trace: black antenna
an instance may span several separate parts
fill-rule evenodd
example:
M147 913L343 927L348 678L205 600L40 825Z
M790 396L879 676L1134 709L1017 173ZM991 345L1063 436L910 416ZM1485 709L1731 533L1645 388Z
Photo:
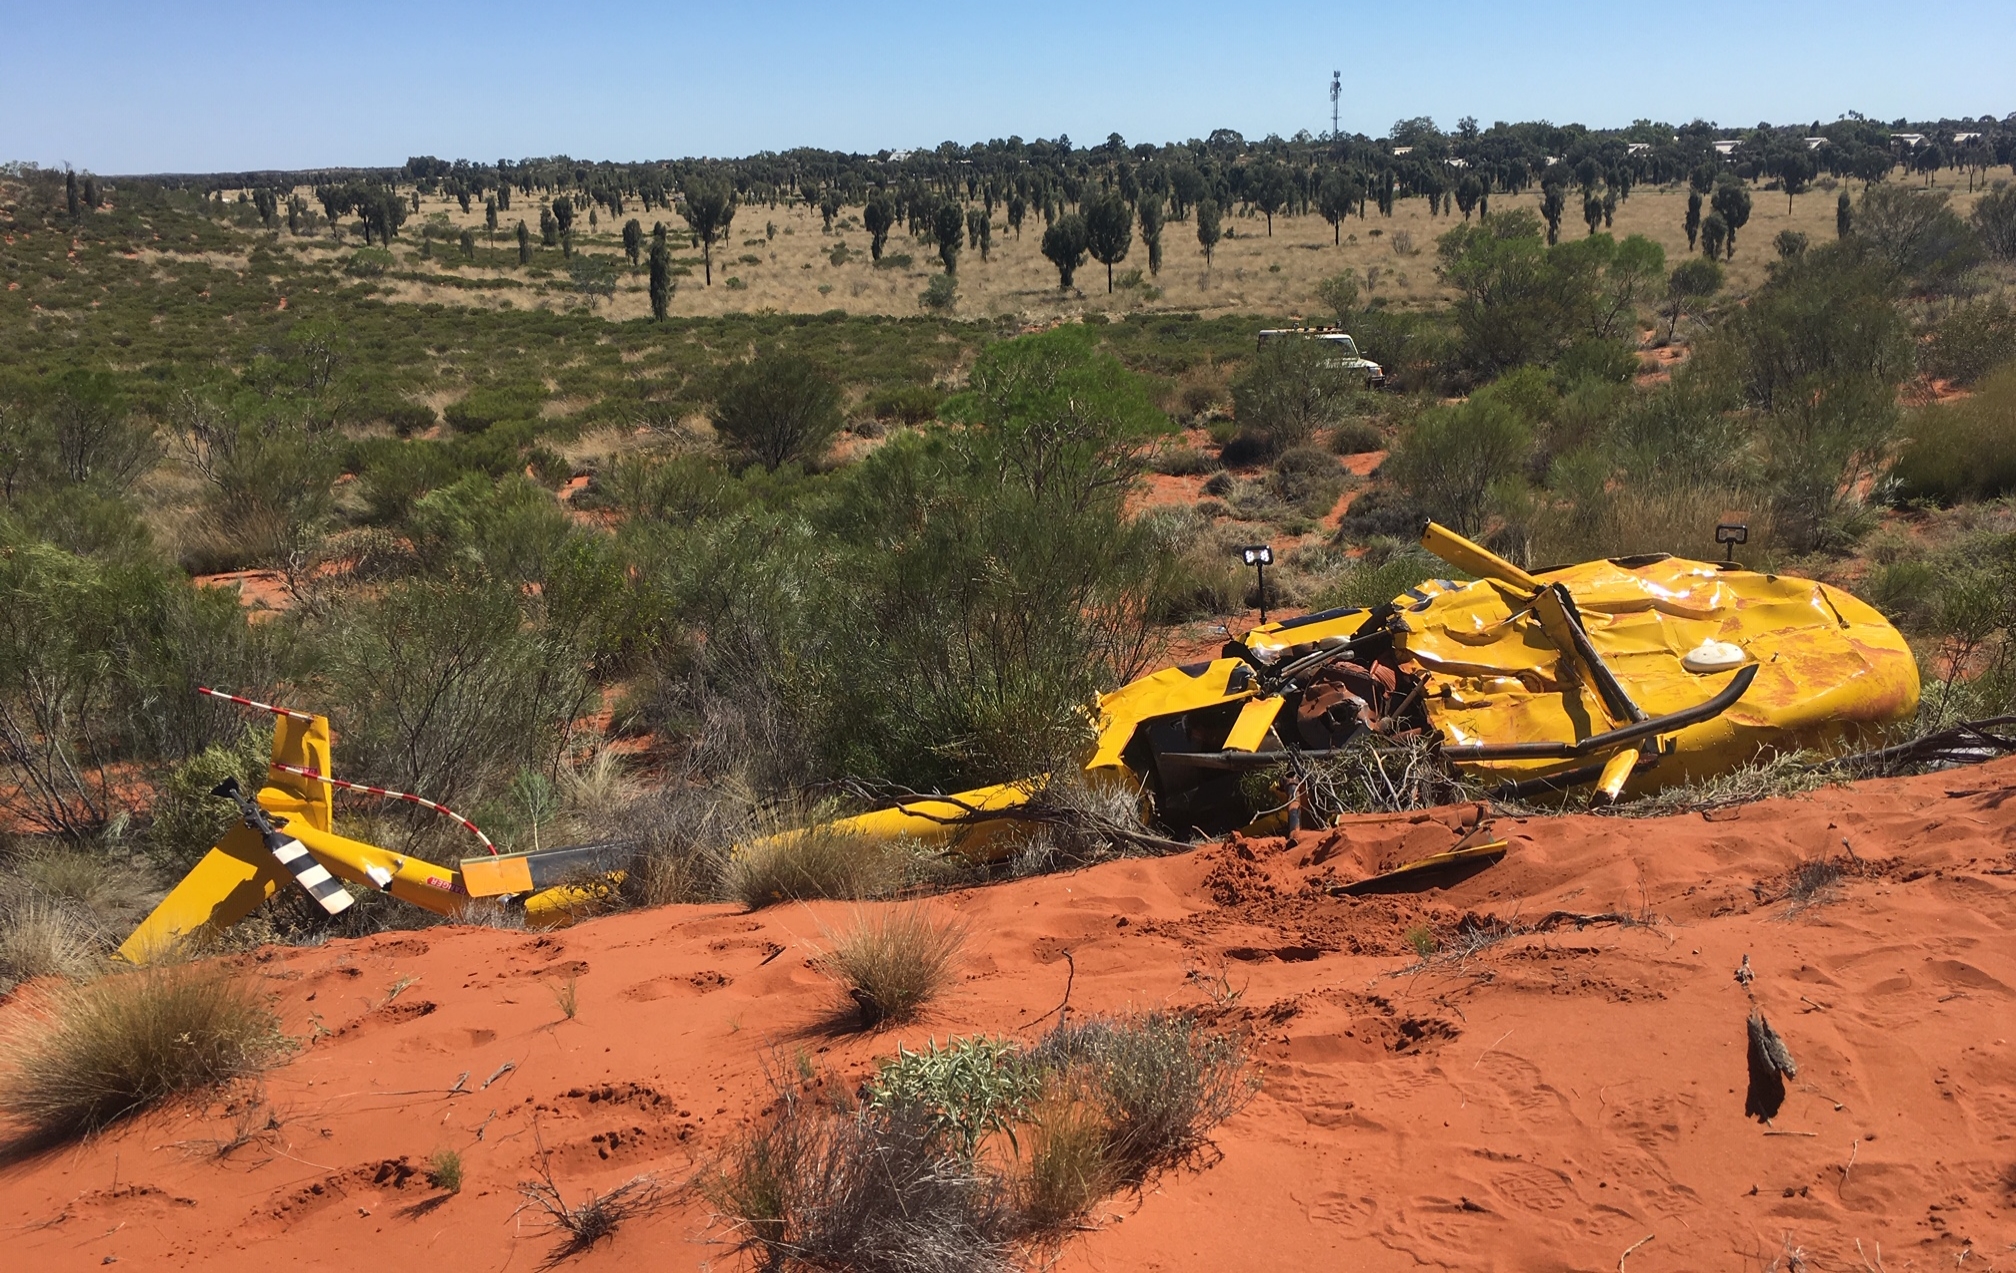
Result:
M1339 116L1339 102L1341 94L1341 72L1333 70L1333 77L1330 89L1330 98L1332 106L1332 124L1331 139L1334 143L1340 135Z

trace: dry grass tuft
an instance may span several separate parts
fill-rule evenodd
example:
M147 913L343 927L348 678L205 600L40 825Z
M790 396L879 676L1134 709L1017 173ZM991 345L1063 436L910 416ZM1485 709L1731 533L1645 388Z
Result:
M1106 1155L1124 1182L1137 1185L1151 1174L1195 1160L1209 1146L1208 1131L1243 1107L1259 1089L1259 1078L1247 1065L1243 1046L1237 1038L1209 1031L1190 1016L1160 1012L1125 1018L1095 1017L1057 1027L1036 1050L1036 1058L1083 1083L1106 1128Z
M429 1159L425 1175L430 1186L452 1194L460 1192L463 1184L463 1161L460 1152L452 1149L443 1149L434 1153Z
M542 1267L550 1267L611 1237L626 1221L656 1208L666 1200L655 1178L642 1174L602 1194L590 1193L581 1203L568 1206L548 1167L542 1167L538 1179L520 1183L519 1190L525 1202L521 1208L534 1208L546 1217L546 1227L560 1238Z
M0 1047L0 1110L27 1138L48 1141L90 1135L122 1118L181 1095L207 1090L259 1072L282 1056L289 1046L274 1016L248 982L215 965L167 965L112 975L53 994L31 1029L17 1029Z
M722 892L753 910L781 901L829 899L862 900L888 895L905 885L910 852L907 846L851 835L828 826L815 824L798 829L782 831L742 845L723 871Z
M1055 1090L1032 1108L1025 1138L1028 1145L1027 1164L1019 1178L1020 1205L1029 1226L1038 1231L1058 1230L1074 1223L1117 1186L1116 1172L1108 1157L1108 1131L1095 1105L1068 1084L1058 1083Z
M83 980L103 967L103 956L96 920L76 905L32 894L0 904L0 994L20 983L45 975Z
M1001 1178L948 1150L933 1131L930 1113L914 1105L856 1111L821 1106L796 1089L780 1091L775 1116L735 1145L701 1181L701 1190L715 1207L743 1232L742 1247L772 1267L847 1269L870 1273L994 1273L1008 1269L1019 1222Z
M834 939L832 951L819 960L819 967L842 988L864 1028L910 1019L945 987L951 976L953 962L966 939L965 928L955 921L938 922L920 905L892 908L859 918L854 928Z

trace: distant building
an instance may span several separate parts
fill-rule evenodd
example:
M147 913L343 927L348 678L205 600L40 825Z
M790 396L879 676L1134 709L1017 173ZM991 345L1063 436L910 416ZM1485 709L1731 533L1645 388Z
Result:
M1410 146L1395 147L1391 152L1393 156L1398 157L1409 155L1413 152L1414 147Z
M1952 139L1954 144L1958 145L1980 140L1983 134L1979 132L1956 132Z
M1627 143L1627 155L1635 155L1648 152L1653 148L1650 143L1641 143Z
M1926 139L1923 134L1913 133L1891 133L1892 142L1900 143L1909 148L1915 148L1924 143Z
M1718 154L1726 157L1734 153L1743 144L1739 138L1729 140L1718 140L1711 143Z
M1804 138L1805 146L1810 151L1831 144L1828 138L1821 136L1812 136Z

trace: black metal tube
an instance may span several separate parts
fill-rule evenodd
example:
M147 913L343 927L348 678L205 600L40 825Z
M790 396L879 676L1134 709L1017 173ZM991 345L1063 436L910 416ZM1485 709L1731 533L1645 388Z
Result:
M1443 755L1456 762L1503 759L1574 759L1715 718L1742 697L1757 676L1760 666L1753 663L1739 670L1722 691L1703 703L1660 717L1644 720L1572 743L1544 742L1501 744L1443 744Z

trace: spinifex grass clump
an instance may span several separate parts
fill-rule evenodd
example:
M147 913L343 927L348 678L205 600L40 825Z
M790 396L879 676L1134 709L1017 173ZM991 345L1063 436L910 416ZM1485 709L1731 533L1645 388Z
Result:
M856 1097L827 1098L807 1069L798 1081L780 1083L770 1115L729 1149L698 1183L713 1205L740 1229L743 1247L765 1261L871 1272L918 1269L972 1271L1005 1269L1018 1250L1044 1250L1117 1187L1139 1186L1157 1172L1197 1160L1213 1127L1241 1107L1259 1086L1237 1039L1207 1031L1185 1015L1161 1014L1092 1019L1058 1028L1032 1049L989 1037L959 1039L890 1057Z
M852 929L836 938L832 949L819 964L848 996L864 1027L910 1019L949 982L954 960L965 939L965 929L955 921L937 921L920 905L888 909L861 917Z
M0 1111L30 1138L53 1140L93 1134L119 1119L180 1095L203 1091L260 1071L284 1054L288 1046L275 1017L250 984L219 967L199 965L170 965L120 973L56 992L32 1022L19 1022L0 1050Z

